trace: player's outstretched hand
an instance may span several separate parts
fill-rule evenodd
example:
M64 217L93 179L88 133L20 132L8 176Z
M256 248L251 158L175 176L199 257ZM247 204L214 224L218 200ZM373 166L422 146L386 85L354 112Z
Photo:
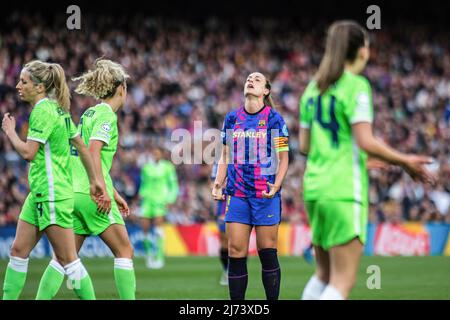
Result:
M265 198L273 198L278 190L280 189L280 186L273 184L269 182L267 182L267 186L268 185L270 189L268 194L265 190L262 192L262 197Z
M216 183L214 183L212 190L212 195L213 199L219 201L221 200L225 200L225 196L222 191L222 186L220 184Z
M415 155L408 155L405 160L402 166L405 171L409 174L414 181L419 181L423 183L427 183L433 186L436 182L436 177L426 169L426 165L432 163L433 159L429 157L425 156Z

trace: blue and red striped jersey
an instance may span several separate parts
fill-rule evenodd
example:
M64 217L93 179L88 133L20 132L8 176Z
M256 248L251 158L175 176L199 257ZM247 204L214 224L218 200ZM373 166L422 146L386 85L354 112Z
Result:
M224 123L221 134L222 138L222 143L230 148L230 160L228 164L226 194L238 197L251 197L262 198L262 190L270 191L267 182L274 183L278 166L278 162L276 152L289 151L288 140L288 130L283 118L279 113L269 106L263 106L259 112L253 114L249 113L242 107L227 114Z

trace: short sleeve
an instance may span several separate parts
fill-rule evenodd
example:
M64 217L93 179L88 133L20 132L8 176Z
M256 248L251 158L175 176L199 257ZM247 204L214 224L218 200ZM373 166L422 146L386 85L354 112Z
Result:
M232 113L228 113L226 116L222 127L221 134L222 143L225 145L227 144L227 139L229 139L228 135L230 134L230 130L234 129L233 128L232 117L233 119Z
M288 141L289 137L289 132L286 124L283 118L279 113L275 113L275 114L269 124L269 128L272 134L272 138L274 142L276 152L289 151L289 145Z
M307 95L303 95L301 99L300 98L299 109L299 117L300 127L304 129L310 129L313 118L314 112L314 101L313 97L308 97Z
M27 140L31 140L39 142L43 144L46 143L54 128L54 121L51 120L51 115L41 107L37 105L32 111L30 115L28 132L27 136Z
M98 140L102 141L106 144L109 145L111 138L111 134L113 129L117 124L117 119L114 113L107 112L98 113L98 116L96 117L91 136L89 140Z
M373 106L371 88L369 82L365 79L358 79L357 83L355 84L355 88L351 96L350 100L345 107L345 113L348 120L350 124L354 124L360 122L366 122L373 123Z

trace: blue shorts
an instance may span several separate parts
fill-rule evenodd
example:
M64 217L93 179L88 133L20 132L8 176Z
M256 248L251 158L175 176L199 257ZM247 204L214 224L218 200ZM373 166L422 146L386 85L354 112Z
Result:
M236 222L250 225L263 226L267 225L267 226L279 224L281 220L281 196L276 196L270 199L264 198L244 198L231 196L227 196L226 200L227 203L225 215L225 222Z
M221 233L225 233L226 227L225 220L224 222L225 217L226 203L225 199L217 202L216 220L218 229Z

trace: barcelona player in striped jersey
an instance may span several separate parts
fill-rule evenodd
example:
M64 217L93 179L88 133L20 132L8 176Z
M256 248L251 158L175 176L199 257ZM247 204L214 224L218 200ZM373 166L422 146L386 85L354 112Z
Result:
M214 199L219 200L226 200L225 222L227 223L226 231L228 238L229 261L228 270L230 299L235 300L244 300L248 281L247 266L247 258L250 234L255 226L258 253L262 267L262 279L267 299L272 300L278 299L280 286L281 272L277 252L277 243L278 227L281 220L281 186L288 168L288 132L287 127L281 115L275 110L271 95L271 84L265 76L257 71L248 76L244 85L245 104L239 108L227 114L222 131L222 139L223 147L217 173L212 192ZM223 190L225 177L227 181L224 194Z

